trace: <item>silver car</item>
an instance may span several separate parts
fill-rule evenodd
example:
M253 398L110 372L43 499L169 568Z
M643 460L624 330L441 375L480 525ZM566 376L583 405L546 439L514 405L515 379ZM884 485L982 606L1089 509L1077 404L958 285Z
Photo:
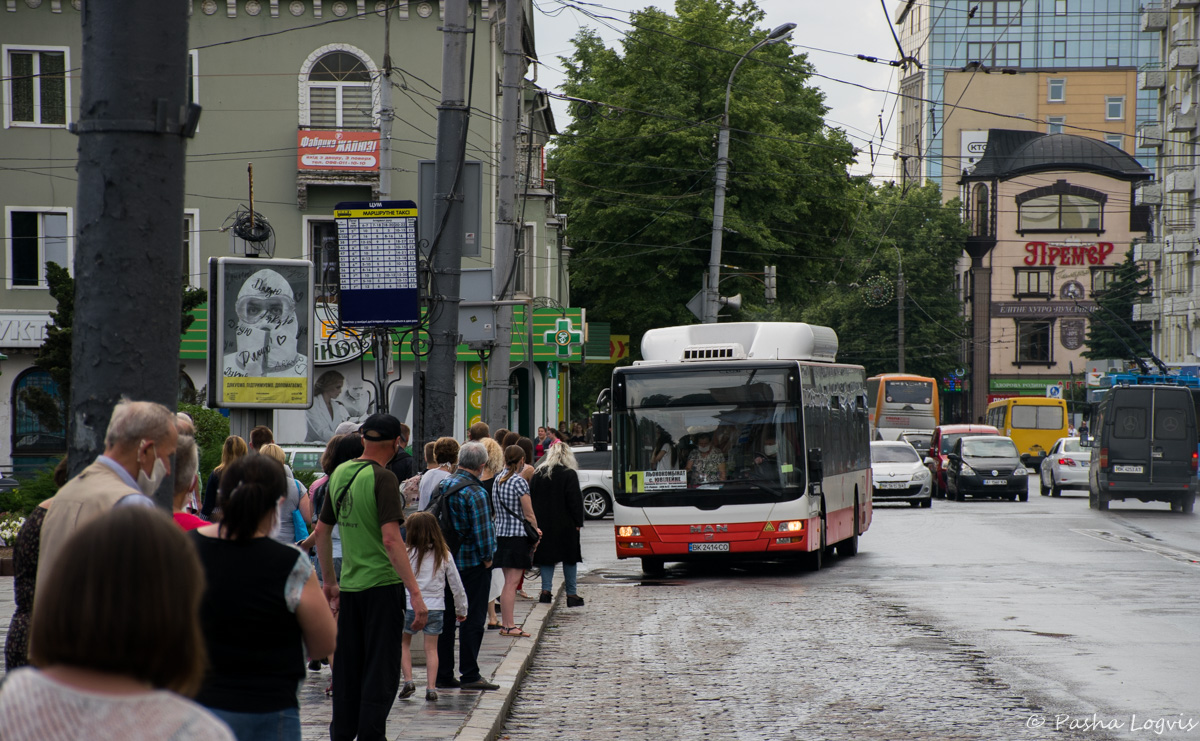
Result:
M873 500L878 503L890 501L908 501L912 506L931 507L931 476L918 453L909 443L900 441L876 441L871 443Z
M1082 447L1078 436L1058 439L1041 464L1040 471L1041 495L1060 496L1063 488L1087 489L1089 484L1089 465L1091 458L1091 448Z

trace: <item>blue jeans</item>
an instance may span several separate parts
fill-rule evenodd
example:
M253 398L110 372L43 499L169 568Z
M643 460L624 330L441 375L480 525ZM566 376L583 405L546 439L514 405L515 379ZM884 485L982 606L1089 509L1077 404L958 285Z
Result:
M284 710L261 713L253 713L235 712L213 708L207 709L230 727L238 741L276 740L281 741L299 741L301 737L299 708L289 708Z
M564 579L566 591L568 595L577 595L577 563L561 563ZM559 564L540 565L541 580L542 584L541 588L545 591L553 591L553 579L555 567Z

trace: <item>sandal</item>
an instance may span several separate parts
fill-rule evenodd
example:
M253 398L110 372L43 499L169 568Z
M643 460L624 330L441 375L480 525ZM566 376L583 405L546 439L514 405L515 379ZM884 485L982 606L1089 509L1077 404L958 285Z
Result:
M502 628L500 634L500 635L506 637L531 637L531 634L525 632L521 627L515 626Z
M498 622L494 623L487 623L487 630L499 630L504 627Z

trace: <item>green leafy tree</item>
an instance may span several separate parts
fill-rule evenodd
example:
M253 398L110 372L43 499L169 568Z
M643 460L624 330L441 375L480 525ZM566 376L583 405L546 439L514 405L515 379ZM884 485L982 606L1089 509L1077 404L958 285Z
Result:
M189 403L180 403L178 409L192 417L196 430L196 439L200 454L199 469L202 485L206 482L213 469L219 464L224 443L230 432L229 419L216 410Z
M729 75L741 56L766 36L762 12L752 0L677 0L674 15L652 7L634 13L620 53L605 46L597 35L586 29L573 40L574 54L564 59L573 120L557 141L549 162L562 208L569 215L564 233L573 249L570 268L573 303L588 306L589 319L611 323L614 333L631 335L634 357L643 332L655 327L696 322L685 306L699 289L709 260L718 133ZM860 186L846 175L855 152L842 132L825 126L823 94L809 83L810 63L785 43L759 48L738 67L731 94L729 167L722 260L733 266L722 273L761 273L763 265L778 265L781 300L797 302L809 296L815 279L834 264L828 250L852 212L850 200ZM747 277L721 282L722 294L743 293L761 298L762 286ZM592 400L608 373L584 369L589 382L574 393Z
M46 338L33 365L47 372L57 386L58 394L54 395L39 387L27 387L21 391L21 401L38 419L40 424L48 430L56 433L65 432L69 406L72 363L72 329L74 314L74 280L65 268L53 262L48 262L46 266L49 291L58 308L50 313L51 322L47 327ZM192 312L206 300L207 296L205 289L183 286L182 294L181 334L186 332L195 320Z
M1126 253L1125 258L1116 268L1112 283L1095 299L1099 307L1089 320L1083 356L1089 360L1112 359L1130 359L1130 349L1139 357L1147 357L1151 340L1152 326L1150 322L1133 321L1133 306L1151 300L1152 281L1139 264L1133 261L1133 254L1131 250Z
M961 342L968 335L960 301L955 291L955 270L968 229L961 220L957 199L943 205L939 187L931 181L922 187L901 188L893 184L866 188L858 217L853 223L853 237L837 246L845 262L840 279L827 285L819 298L800 309L783 307L782 312L792 318L835 328L839 337L839 361L864 365L869 374L898 371L898 310L895 289L901 261L905 283L905 372L939 377L960 364Z

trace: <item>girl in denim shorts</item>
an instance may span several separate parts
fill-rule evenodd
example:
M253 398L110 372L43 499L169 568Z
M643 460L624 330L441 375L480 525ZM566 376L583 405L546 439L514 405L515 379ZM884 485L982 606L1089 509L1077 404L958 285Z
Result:
M448 585L452 592L457 620L463 622L467 616L468 601L455 564L436 520L431 513L421 511L410 515L405 522L408 556L421 594L424 598L428 609L428 618L423 629L425 650L427 680L426 701L436 701L435 679L438 668L438 636L442 633L445 605L445 590ZM412 638L415 632L412 627L415 615L410 596L406 592L406 607L402 641L402 670L404 683L399 695L400 700L415 694L415 684L412 680Z

